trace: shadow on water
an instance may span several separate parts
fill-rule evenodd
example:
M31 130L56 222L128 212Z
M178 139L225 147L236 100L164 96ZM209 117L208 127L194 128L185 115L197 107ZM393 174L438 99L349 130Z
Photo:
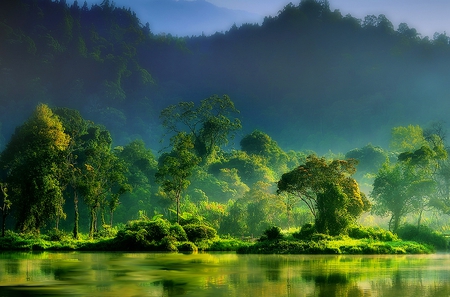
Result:
M450 255L410 256L334 256L282 255L238 255L231 253L181 254L159 253L45 253L36 254L18 254L0 255L0 296L121 296L212 296L216 297L229 296L290 296L319 297L408 296L435 297L450 296L450 285L447 278L450 273Z

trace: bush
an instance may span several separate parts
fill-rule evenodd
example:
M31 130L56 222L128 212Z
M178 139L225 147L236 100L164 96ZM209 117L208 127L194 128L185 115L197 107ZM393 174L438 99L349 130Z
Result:
M188 241L180 243L179 243L177 247L179 252L197 252L198 250L197 246L193 243Z
M187 235L185 231L182 226L177 223L176 223L171 226L169 231L171 236L172 236L178 241L187 241L188 239Z
M211 227L201 224L188 224L183 226L183 230L184 229L189 240L189 241L193 242L197 242L202 240L206 240L216 238L217 234L216 230Z
M351 226L353 227L349 228L348 233L349 237L356 239L371 239L383 241L393 241L398 239L396 235L395 235L391 232L390 231L379 228L367 227L368 228L361 226Z
M307 240L311 239L313 234L317 232L316 231L314 224L310 223L306 223L308 224L303 225L299 231L298 232L294 232L292 235L295 239L302 240Z
M130 221L125 228L126 230L135 231L146 230L145 239L150 240L160 241L165 237L170 235L170 223L166 220L159 218L155 220L138 220Z
M280 228L276 226L272 226L264 231L263 235L260 239L261 241L264 240L278 240L283 239L283 235Z
M448 250L448 241L445 236L438 232L433 230L426 226L420 226L419 230L416 226L408 224L399 228L397 233L401 239L406 240L415 241L420 243L427 244L434 246L437 250Z
M65 232L57 229L53 229L48 232L47 233L47 237L49 241L61 241L66 236Z

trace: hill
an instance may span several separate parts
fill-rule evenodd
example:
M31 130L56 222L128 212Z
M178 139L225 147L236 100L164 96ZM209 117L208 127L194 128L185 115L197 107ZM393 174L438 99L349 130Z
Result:
M65 1L4 0L0 4L0 95L1 147L8 140L15 127L24 121L38 102L79 109L85 117L105 125L113 134L118 145L141 137L150 147L157 148L160 132L158 115L161 109L173 103L190 100L199 101L213 94L228 94L240 111L245 134L259 128L269 134L285 149L311 149L321 153L331 150L344 152L371 142L385 147L392 126L409 124L425 125L432 121L445 120L449 106L450 87L446 80L450 73L450 53L449 38L444 34L436 35L434 39L422 38L416 30L403 23L396 30L385 16L368 16L363 20L341 15L339 11L331 11L325 2L306 0L297 5L287 5L276 17L267 17L262 24L232 26L226 33L182 38L154 34L150 25L143 26L135 13L129 9L116 7L108 1L92 6L67 5Z

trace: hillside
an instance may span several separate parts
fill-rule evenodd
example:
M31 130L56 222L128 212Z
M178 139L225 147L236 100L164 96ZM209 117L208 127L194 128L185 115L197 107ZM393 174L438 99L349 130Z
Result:
M261 25L232 26L229 31L208 36L181 38L152 34L152 28L141 24L136 14L128 9L116 7L108 1L92 6L67 5L65 1L4 0L0 4L0 96L1 148L5 145L15 127L26 119L38 102L79 109L86 118L105 125L113 134L118 145L141 137L150 147L157 148L161 133L158 116L161 109L173 103L189 100L198 101L214 94L228 94L240 110L245 134L257 128L269 134L285 149L311 149L321 153L331 150L344 152L369 143L386 146L391 127L408 124L423 124L446 119L449 105L450 87L446 80L450 73L450 55L449 38L444 34L436 35L434 39L421 38L419 32L402 23L396 30L385 16L369 16L361 20L332 11L326 4L308 0L296 5L288 5L276 17L267 17Z

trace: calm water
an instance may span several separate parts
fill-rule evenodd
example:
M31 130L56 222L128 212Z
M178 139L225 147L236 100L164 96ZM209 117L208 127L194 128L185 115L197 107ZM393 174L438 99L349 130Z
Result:
M450 296L450 255L443 254L420 256L360 256L260 255L238 255L231 253L183 254L159 253L45 253L0 253L0 296L68 296L211 296L215 297L228 296L255 296L259 297L304 296L350 296L361 297L388 296L403 297L413 296L428 297Z

